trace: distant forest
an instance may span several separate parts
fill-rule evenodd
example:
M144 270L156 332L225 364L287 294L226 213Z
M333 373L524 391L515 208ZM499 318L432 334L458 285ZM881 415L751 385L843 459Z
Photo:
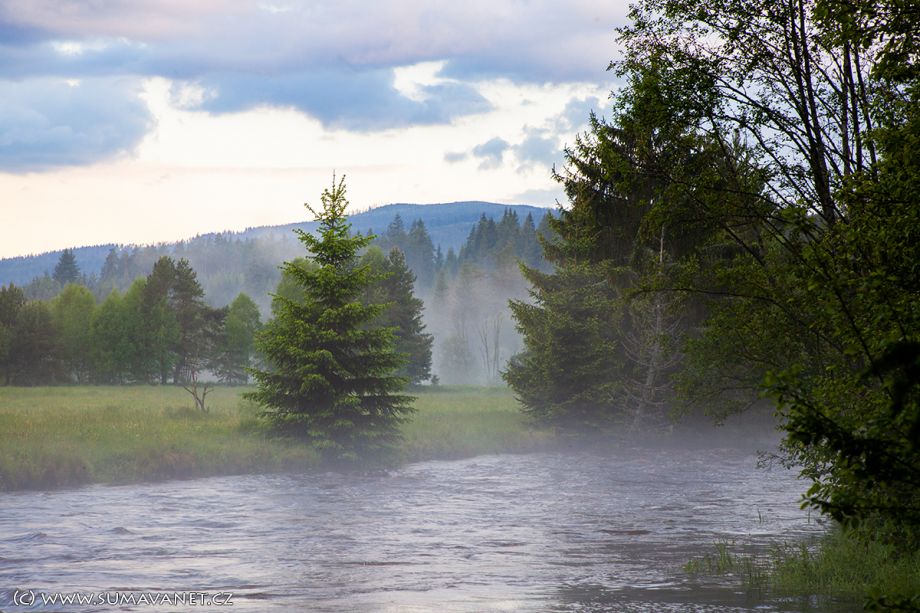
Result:
M433 338L432 373L444 383L499 383L501 370L509 358L521 348L520 336L514 328L508 308L509 299L528 300L527 286L520 272L520 263L535 269L547 269L537 235L549 232L545 213L535 222L532 207L521 207L528 212L521 219L514 207L504 207L500 218L481 213L458 248L436 245L422 218L406 221L398 211L383 230L366 229L365 234L376 236L373 244L386 253L398 248L415 278L415 293L425 302L424 321ZM137 280L148 278L164 258L186 264L200 286L202 302L214 308L240 307L240 296L253 305L262 321L271 316L272 297L281 281L280 263L298 256L301 248L293 232L231 237L220 233L177 243L140 247L110 248L98 274L81 271L72 250L64 250L54 268L20 287L25 300L48 303L52 315L56 299L68 285L79 285L101 305L114 294L128 298ZM78 373L59 368L48 370L58 382L84 380ZM245 382L241 364L235 364L229 382ZM31 382L42 382L42 376L32 373L27 379Z

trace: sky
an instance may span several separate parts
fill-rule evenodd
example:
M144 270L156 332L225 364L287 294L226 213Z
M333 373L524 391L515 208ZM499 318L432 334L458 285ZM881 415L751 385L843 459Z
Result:
M351 211L397 202L426 203L477 200L550 206L565 199L550 170L563 162L563 148L585 129L591 111L604 115L615 76L605 69L616 54L615 28L626 23L626 1L559 0L330 0L0 0L0 258L70 247L106 243L141 244L182 239L201 233L307 220L304 202L316 203L334 174L345 175Z

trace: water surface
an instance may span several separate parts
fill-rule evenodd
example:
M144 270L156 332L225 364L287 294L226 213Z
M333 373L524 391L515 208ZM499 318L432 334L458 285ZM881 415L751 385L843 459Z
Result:
M128 486L95 486L63 491L2 494L0 502L0 610L29 610L11 603L14 588L46 592L173 591L232 592L233 611L762 611L803 610L803 603L773 600L749 593L729 578L688 576L681 568L688 560L713 551L716 541L734 542L736 550L763 551L772 544L805 538L824 529L798 505L805 486L791 471L757 469L755 452L729 448L687 449L622 448L616 451L483 456L465 460L416 463L387 473L239 476ZM106 607L65 609L151 611L151 607Z

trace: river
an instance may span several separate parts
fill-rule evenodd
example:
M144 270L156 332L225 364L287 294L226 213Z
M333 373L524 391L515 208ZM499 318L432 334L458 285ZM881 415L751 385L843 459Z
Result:
M824 528L798 506L805 485L790 470L758 470L754 451L731 448L620 448L614 451L481 456L465 460L421 462L383 473L237 476L125 486L95 486L47 492L0 494L0 611L39 610L14 603L16 594L132 592L170 593L184 591L231 594L232 611L802 611L806 604L749 594L732 578L688 575L681 567L689 560L714 551L715 542L734 542L735 549L763 552L772 544L808 538ZM216 608L96 604L47 609L84 611L221 610Z

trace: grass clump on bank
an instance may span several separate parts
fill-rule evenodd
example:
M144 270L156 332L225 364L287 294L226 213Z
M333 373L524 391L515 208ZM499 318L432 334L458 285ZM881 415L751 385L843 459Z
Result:
M778 597L804 598L809 601L816 599L837 603L851 603L855 606L864 606L866 610L905 611L920 611L920 550L908 548L892 539L890 535L868 529L847 530L835 525L829 532L808 542L778 546L766 555L736 553L730 550L734 543L721 542L716 544L714 553L689 561L683 569L692 575L728 575L737 577L748 590L770 593Z
M905 549L903 543L896 542L891 536L869 528L849 530L836 526L810 546L803 544L781 548L774 553L771 574L772 587L780 594L814 594L863 600L871 608L883 605L882 609L920 611L920 549Z
M123 483L178 478L247 473L310 470L320 466L319 454L304 442L267 435L258 407L239 398L246 388L217 387L208 397L209 413L196 412L192 398L182 389L170 386L0 388L0 491L56 487L94 483ZM401 459L413 461L535 449L549 438L547 433L531 429L519 412L510 391L502 389L452 388L443 390L416 392L415 412L402 427L404 437L398 452Z

